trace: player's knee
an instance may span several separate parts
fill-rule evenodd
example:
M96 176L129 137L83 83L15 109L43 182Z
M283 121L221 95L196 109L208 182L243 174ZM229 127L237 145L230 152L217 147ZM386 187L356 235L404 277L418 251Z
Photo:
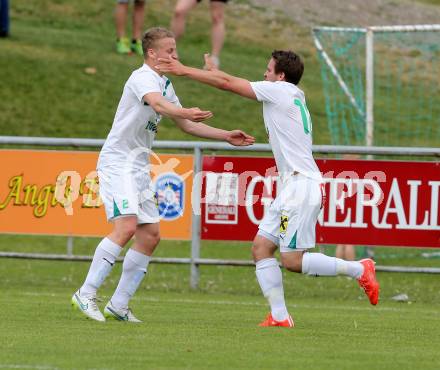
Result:
M150 241L152 245L157 246L159 243L161 239L160 234L159 232L151 234L150 235Z
M175 18L179 18L184 19L189 11L185 8L177 7L176 8L174 12L174 16Z
M254 241L253 245L252 246L252 254L254 261L258 261L263 259L272 257L272 254L262 244Z
M257 258L259 254L258 252L259 252L258 250L258 246L254 243L251 248L252 254L254 261L256 261L259 259Z
M141 243L144 244L150 248L152 247L154 249L159 244L160 240L160 232L158 231L154 231L150 230L146 233L143 233L143 234L140 240Z
M130 240L134 235L136 231L136 224L127 224L119 230L119 233L121 237L127 240Z
M213 12L211 16L213 24L216 25L220 24L224 22L224 14L221 12Z
M120 227L113 231L112 236L114 241L115 240L118 245L123 246L134 236L136 230L136 226L135 224L133 228L131 225L124 225L124 227Z
M302 269L302 253L298 253L294 252L291 254L287 255L287 256L282 254L281 257L281 263L284 268L291 272L301 273Z
M284 268L291 272L295 272L297 273L301 272L301 269L299 269L297 264L290 262L283 262L282 265Z

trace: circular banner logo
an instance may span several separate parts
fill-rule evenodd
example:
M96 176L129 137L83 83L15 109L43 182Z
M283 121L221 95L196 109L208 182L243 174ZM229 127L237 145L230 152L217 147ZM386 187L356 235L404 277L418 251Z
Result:
M180 176L174 173L165 173L158 176L155 181L155 188L157 196L158 207L159 213L161 218L167 220L173 220L183 215L184 205L184 182Z

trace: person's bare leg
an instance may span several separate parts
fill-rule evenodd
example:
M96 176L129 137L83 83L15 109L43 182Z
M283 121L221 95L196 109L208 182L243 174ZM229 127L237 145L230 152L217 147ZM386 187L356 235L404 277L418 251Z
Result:
M336 247L335 256L338 258L344 259L348 261L354 261L355 259L355 249L353 245L338 244Z
M114 220L114 226L113 231L106 237L108 238L118 245L122 246L123 248L134 235L137 229L137 216L133 215L134 216L128 216L120 217Z
M136 40L140 40L142 36L144 19L145 4L145 0L139 0L134 2L133 16L133 20L132 39Z
M116 33L117 39L121 39L121 38L125 37L125 30L127 17L128 9L128 3L117 3L115 9L115 19Z
M160 240L160 232L159 223L152 224L144 224L138 225L135 235L134 245L131 248L147 256L151 256L158 245Z
M354 261L356 256L355 248L354 245L345 245L345 260L352 261Z
M335 253L335 257L338 258L344 259L345 255L345 245L343 244L337 244L336 246ZM320 253L324 253L323 251Z
M225 26L224 19L225 3L217 1L210 2L212 26L211 31L211 44L212 48L211 55L215 64L218 66L220 54L223 47L225 36Z
M178 0L174 12L173 18L171 22L171 30L174 34L177 41L183 34L185 30L185 26L187 14L197 5L197 0Z

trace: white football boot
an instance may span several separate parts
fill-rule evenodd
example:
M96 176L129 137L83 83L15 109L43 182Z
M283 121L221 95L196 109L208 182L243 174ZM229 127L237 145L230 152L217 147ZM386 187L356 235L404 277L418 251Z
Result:
M106 306L104 310L104 314L107 319L114 319L119 321L123 321L137 323L141 323L142 321L136 318L133 314L130 308L122 309L118 309L113 306L111 302L112 301L109 301Z
M73 307L77 308L85 315L89 318L97 321L104 322L105 318L99 309L96 302L97 300L96 296L91 296L87 297L80 294L80 290L77 290L72 297L71 303Z

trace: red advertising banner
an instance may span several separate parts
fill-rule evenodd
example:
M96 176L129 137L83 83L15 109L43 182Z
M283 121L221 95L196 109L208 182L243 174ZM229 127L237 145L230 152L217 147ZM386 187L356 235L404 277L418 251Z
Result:
M375 161L365 160L317 160L317 164L323 174L327 196L327 203L320 215L317 227L317 244L334 244L338 243L362 245L432 247L440 247L440 213L439 201L440 183L440 162ZM204 171L202 193L202 239L211 240L238 240L249 241L253 239L265 212L276 195L279 180L273 158L248 157L204 156L203 165Z

